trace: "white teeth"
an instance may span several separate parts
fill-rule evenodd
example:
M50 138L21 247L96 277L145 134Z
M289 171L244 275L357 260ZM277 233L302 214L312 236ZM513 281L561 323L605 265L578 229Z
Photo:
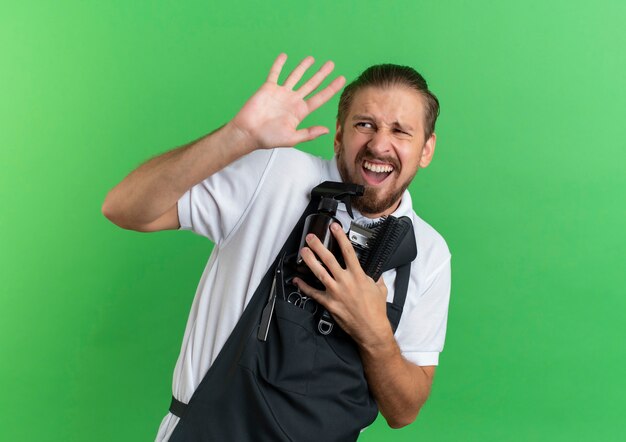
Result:
M393 171L393 166L389 165L378 165L365 161L364 164L364 168L365 168L374 172L379 173L387 173Z

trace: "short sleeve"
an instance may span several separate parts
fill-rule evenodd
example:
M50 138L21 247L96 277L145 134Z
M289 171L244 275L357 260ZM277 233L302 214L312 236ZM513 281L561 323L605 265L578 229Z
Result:
M450 257L435 270L427 287L412 305L406 305L401 318L396 337L403 355L409 361L421 366L432 365L438 365L439 353L443 350L446 333L451 284L450 275Z
M181 230L190 230L217 243L225 240L241 221L259 189L270 166L273 156L274 150L257 150L241 158L192 187L178 201L178 215Z

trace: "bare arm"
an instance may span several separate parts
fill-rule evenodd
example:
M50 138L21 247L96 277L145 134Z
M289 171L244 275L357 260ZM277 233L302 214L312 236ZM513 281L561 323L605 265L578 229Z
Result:
M307 235L307 246L301 250L304 261L326 288L325 292L316 290L299 279L293 279L302 291L316 300L330 312L335 320L355 341L359 347L367 381L381 412L391 427L398 428L409 424L414 421L429 394L434 374L435 367L420 367L404 359L396 342L386 312L387 289L381 277L377 283L364 273L349 240L339 225L333 224L331 229L341 249L347 268L342 268L331 252L327 250L315 235ZM319 257L328 270L318 261L315 253Z
M368 384L379 406L381 412L391 427L398 428L408 425L415 420L421 408L429 396L435 370L435 366L418 366L404 359L390 329L388 334L377 344L361 345L360 352Z
M253 150L295 145L318 137L328 132L327 128L319 126L302 129L297 127L307 115L329 100L343 86L345 79L339 76L325 88L305 100L306 96L314 92L335 67L331 62L327 62L306 82L296 91L294 87L314 61L312 57L305 58L290 74L282 86L278 84L278 78L287 57L282 53L275 61L265 83L246 103L232 120L216 131L198 140L149 160L131 173L107 194L102 208L103 214L113 222L123 228L144 231L151 231L178 228L177 201L190 188Z
M103 214L114 223L123 228L141 231L152 231L179 228L176 203L189 188L246 154L250 150L244 136L231 125L227 125L196 141L151 159L132 172L127 177L108 193L102 208Z

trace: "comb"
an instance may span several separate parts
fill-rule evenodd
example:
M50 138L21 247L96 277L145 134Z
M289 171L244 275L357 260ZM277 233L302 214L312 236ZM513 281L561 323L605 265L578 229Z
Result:
M357 253L358 258L365 273L377 282L383 272L407 263L413 261L417 255L417 250L413 226L411 220L404 216L399 218L388 216L380 221L367 227L358 226L354 222L350 232L354 230L359 236L360 242Z

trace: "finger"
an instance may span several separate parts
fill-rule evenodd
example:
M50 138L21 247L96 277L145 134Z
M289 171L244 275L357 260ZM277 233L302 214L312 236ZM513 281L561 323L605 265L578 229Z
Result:
M330 228L333 235L337 241L343 256L345 262L348 269L352 271L359 268L362 272L362 268L357 256L353 246L341 227L338 223L333 223Z
M334 63L332 61L328 61L304 84L297 91L299 95L303 98L305 97L317 88L329 74L333 71L334 67Z
M277 83L281 72L284 65L287 59L287 55L285 53L281 53L275 60L270 70L267 80L268 82Z
M296 132L294 141L292 145L293 145L305 142L310 141L321 136L329 133L328 128L321 126L316 126L308 128L301 129Z
M307 244L317 255L328 269L335 280L336 280L340 273L344 271L331 251L329 251L319 239L316 235L312 234L308 234L305 239Z
M284 84L285 87L293 88L298 82L306 71L314 62L314 57L308 56L293 70L287 78Z
M305 282L301 279L297 277L293 279L293 282L302 293L314 300L323 307L327 309L330 299L325 292L316 289L312 287Z
M336 285L336 281L332 277L317 258L311 249L305 246L301 251L301 255L305 263L309 268L313 274L324 286L328 290L332 291Z
M379 277L378 281L376 281L376 284L381 291L386 295L388 291L388 290L383 277Z
M311 112L318 108L325 103L342 88L345 83L345 77L340 76L335 79L325 88L307 100L307 104L309 112Z

